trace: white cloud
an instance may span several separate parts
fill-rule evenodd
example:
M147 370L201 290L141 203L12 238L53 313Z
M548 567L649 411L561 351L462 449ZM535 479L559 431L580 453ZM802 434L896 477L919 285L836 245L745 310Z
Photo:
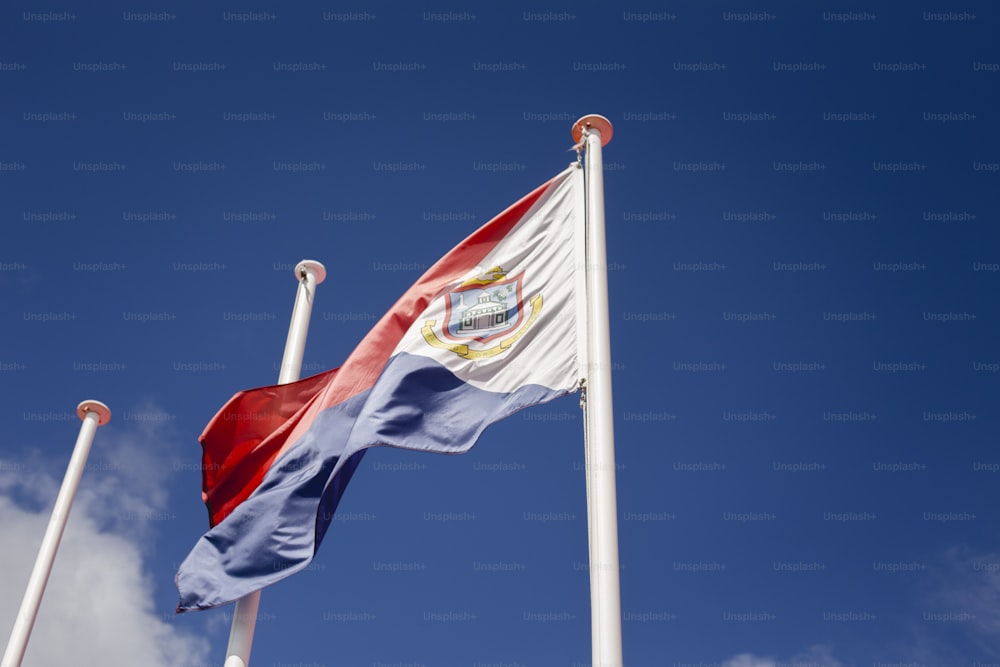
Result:
M988 660L994 663L1000 656L1000 552L982 551L963 545L949 548L936 558L922 596L921 608L913 614L918 620L914 624L911 651L914 659L931 664L944 664L960 656L967 662Z
M775 661L770 658L763 658L747 654L740 654L727 660L722 663L722 667L775 667Z
M831 647L823 645L815 645L810 647L806 650L794 656L786 663L788 667L842 667L842 663L833 656Z
M162 426L129 424L114 431L108 425L99 429L90 461L71 513L23 662L32 667L75 665L174 667L209 664L207 640L179 630L170 622L170 615L155 609L152 592L154 583L149 571L154 521L147 520L168 510L166 481L172 470L166 452L170 437ZM63 471L40 471L39 457L31 456L32 463L0 462L0 572L0 627L9 634L42 539ZM127 471L113 461L128 461Z
M723 662L721 667L842 667L842 663L833 656L830 648L823 645L814 645L787 660L777 660L771 657L761 657L746 653L737 655Z

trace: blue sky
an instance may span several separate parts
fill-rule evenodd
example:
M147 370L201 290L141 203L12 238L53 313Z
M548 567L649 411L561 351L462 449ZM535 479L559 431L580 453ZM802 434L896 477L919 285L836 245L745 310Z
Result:
M12 2L0 22L0 342L3 436L0 440L0 628L10 627L79 426L74 407L88 397L107 402L115 417L100 429L24 664L135 664L193 666L222 664L232 608L174 617L176 567L208 525L201 501L198 434L235 391L275 382L295 289L292 267L305 256L325 263L305 356L304 375L338 366L371 325L426 268L467 234L569 163L572 121L591 112L611 118L616 136L604 150L625 662L632 666L966 666L1000 664L1000 535L997 528L998 236L1000 50L996 46L997 7L985 3L653 3L437 4L101 3L99 7ZM580 667L591 661L581 418L575 396L526 411L489 429L471 453L457 457L371 449L343 498L337 519L311 568L263 592L252 665Z

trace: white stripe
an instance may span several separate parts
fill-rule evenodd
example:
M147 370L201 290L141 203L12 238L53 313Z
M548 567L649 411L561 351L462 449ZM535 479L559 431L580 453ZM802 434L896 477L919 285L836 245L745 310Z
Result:
M573 165L554 179L551 185L508 234L482 261L445 289L402 337L393 354L403 352L429 357L448 368L460 379L481 389L508 393L527 384L537 384L553 389L575 390L582 373L579 362L577 333L578 299L583 299L577 288L576 234L582 225L583 210L577 207L582 185L580 170ZM471 350L495 349L501 340L509 339L526 322L531 310L529 303L537 295L542 295L542 306L537 317L509 349L484 358L466 359L452 350L436 348L426 341L421 329L431 320L436 321L437 339L450 345L463 342L450 340L440 332L444 325L448 294L466 281L483 275L496 266L502 267L508 279L521 277L523 293L521 319L518 326L498 338L482 344L469 340Z
M571 165L575 172L574 197L573 208L577 213L574 218L574 274L576 294L577 342L577 349L578 359L585 360L588 356L587 303L588 291L587 287L586 246L586 204L584 175L582 164L575 163ZM585 364L581 361L581 373L586 373Z

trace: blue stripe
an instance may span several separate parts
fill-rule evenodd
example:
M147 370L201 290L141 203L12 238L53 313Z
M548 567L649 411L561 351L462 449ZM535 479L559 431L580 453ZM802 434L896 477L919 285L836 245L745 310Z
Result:
M510 393L489 392L464 383L445 367L426 357L402 353L391 359L374 387L322 412L303 436L268 472L259 488L226 519L203 536L179 568L176 581L180 596L178 611L209 608L230 602L303 569L310 563L331 522L340 499L368 446L383 445L442 453L462 453L470 449L487 426L526 407L549 401L568 392L530 384Z

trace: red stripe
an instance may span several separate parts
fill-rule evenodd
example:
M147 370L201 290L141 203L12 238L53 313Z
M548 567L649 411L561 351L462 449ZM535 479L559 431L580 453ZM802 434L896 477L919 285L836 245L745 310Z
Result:
M292 383L243 391L232 397L215 416L207 426L199 439L203 447L203 499L208 509L210 526L214 526L227 516L258 487L278 454L290 430L303 415L306 407L339 369L335 369Z
M551 184L551 180L537 188L470 235L430 268L394 305L362 340L341 367L291 384L253 389L236 394L208 424L200 439L203 446L203 497L209 509L210 525L215 526L257 489L273 463L302 436L321 411L373 386L399 341L415 320L444 289L479 263L518 223Z

